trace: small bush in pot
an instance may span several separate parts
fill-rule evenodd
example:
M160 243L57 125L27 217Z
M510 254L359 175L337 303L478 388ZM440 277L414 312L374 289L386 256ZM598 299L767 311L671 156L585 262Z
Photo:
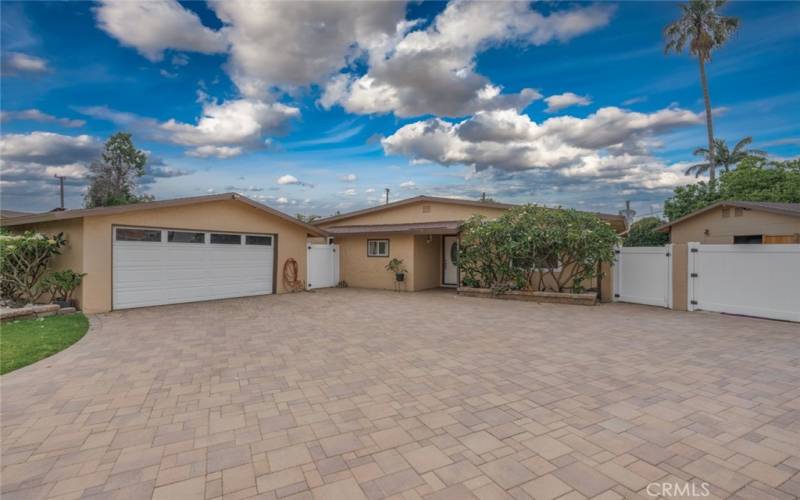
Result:
M397 282L404 282L405 273L407 273L407 270L403 264L403 259L392 258L389 262L385 267L387 270L395 273L395 278Z
M75 304L72 295L81 282L86 273L77 273L70 269L67 269L62 271L54 272L45 277L42 282L42 286L47 288L51 295L53 302L63 307L73 307Z

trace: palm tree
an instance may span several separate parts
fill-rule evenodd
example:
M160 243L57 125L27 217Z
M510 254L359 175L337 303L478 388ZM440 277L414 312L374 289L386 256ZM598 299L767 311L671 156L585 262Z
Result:
M311 214L312 215L306 215L299 213L297 213L295 217L300 221L309 224L313 223L315 221L320 218L320 216Z
M726 173L729 171L730 167L749 157L755 157L762 158L768 156L765 151L760 150L746 149L747 146L752 143L753 138L748 136L742 139L730 150L723 139L715 139L714 144L715 158L714 169L711 168L709 149L704 147L697 148L693 153L697 156L702 156L706 158L706 162L693 165L686 170L686 175L694 173L697 178L702 174L709 172L712 179L714 178L713 172L717 168L722 167Z
M708 161L709 165L715 165L714 139L711 106L705 69L705 63L711 60L711 52L724 44L739 27L739 18L720 15L718 11L728 0L690 0L689 3L681 5L682 14L680 18L667 26L664 30L664 35L666 39L665 53L672 51L680 54L688 44L690 53L698 57L701 83L705 105L708 141ZM715 180L715 168L709 168L711 182Z

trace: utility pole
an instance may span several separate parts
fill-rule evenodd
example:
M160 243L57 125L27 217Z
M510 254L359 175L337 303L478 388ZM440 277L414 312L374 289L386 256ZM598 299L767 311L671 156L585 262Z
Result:
M60 210L65 210L64 188L64 184L65 176L54 175L55 178L59 179L60 183Z
M389 196L390 190L389 188L385 188L385 204L387 204L388 206L389 200Z

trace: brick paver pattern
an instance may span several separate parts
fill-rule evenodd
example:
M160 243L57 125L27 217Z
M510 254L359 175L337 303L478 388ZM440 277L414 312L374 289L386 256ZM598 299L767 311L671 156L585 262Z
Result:
M593 307L535 304L460 297L448 292L397 293L349 289L333 290L121 311L95 316L86 338L60 354L2 377L2 498L224 498L358 499L647 498L650 482L707 485L712 498L788 499L800 496L800 325L704 313L684 313L643 306L615 304Z

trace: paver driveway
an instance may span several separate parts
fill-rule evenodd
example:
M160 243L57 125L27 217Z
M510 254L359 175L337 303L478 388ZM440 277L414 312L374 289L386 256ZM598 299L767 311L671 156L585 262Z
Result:
M794 324L617 304L594 307L531 304L458 297L444 291L408 294L343 289L116 312L95 317L88 336L67 351L2 377L2 499L43 497L194 498L284 497L325 499L398 498L520 498L645 497L650 482L685 484L707 482L713 496L752 498L791 498L800 495L800 329Z

